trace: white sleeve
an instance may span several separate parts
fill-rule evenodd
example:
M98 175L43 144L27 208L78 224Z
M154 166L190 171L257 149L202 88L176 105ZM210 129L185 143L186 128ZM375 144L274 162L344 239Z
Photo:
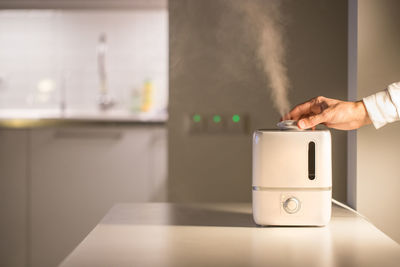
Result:
M366 108L370 118L374 125L376 129L380 128L386 124L395 121L400 120L400 82L394 83L388 86L388 88L382 91L367 97L363 99Z

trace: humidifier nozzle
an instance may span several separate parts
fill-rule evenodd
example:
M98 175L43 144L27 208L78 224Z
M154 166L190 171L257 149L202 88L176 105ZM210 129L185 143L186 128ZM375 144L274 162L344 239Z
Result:
M277 127L281 130L301 130L297 125L297 121L293 120L284 120L278 123L277 122Z

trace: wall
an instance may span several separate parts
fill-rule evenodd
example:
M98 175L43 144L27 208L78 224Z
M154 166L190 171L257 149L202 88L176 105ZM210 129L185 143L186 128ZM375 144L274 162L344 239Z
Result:
M275 110L269 97L270 89L255 54L255 44L248 36L249 29L244 25L241 17L228 1L170 0L169 5L170 84L169 121L169 201L251 201L251 132L257 128L274 128L280 116ZM287 61L292 87L290 94L291 104L302 102L318 95L343 99L347 99L347 1L312 0L314 1L282 1L283 14L287 14L285 21L287 31L288 49ZM244 113L248 115L249 131L244 135L222 134L190 136L185 129L185 119L194 112L203 113ZM346 132L333 131L333 192L335 199L346 201ZM261 8L267 8L265 1Z
M400 243L400 217L397 204L400 200L398 192L400 188L400 170L399 161L400 141L399 137L400 129L400 123L394 123L378 130L370 126L358 130L357 137L357 209L366 216L376 225L396 241ZM400 7L400 2L396 0L385 0L381 1L367 0L358 1L358 97L361 98L383 89L393 82L400 81L400 18L398 14Z

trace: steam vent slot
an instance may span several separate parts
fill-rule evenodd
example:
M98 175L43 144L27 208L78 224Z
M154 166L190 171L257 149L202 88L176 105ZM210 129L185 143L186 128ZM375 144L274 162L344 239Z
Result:
M308 149L308 176L310 180L314 180L315 178L315 143L313 142L309 142Z

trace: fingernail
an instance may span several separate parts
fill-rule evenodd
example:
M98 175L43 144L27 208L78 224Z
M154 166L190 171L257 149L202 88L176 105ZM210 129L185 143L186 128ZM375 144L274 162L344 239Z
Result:
M300 120L298 124L299 128L304 129L306 126L304 121L302 120Z

